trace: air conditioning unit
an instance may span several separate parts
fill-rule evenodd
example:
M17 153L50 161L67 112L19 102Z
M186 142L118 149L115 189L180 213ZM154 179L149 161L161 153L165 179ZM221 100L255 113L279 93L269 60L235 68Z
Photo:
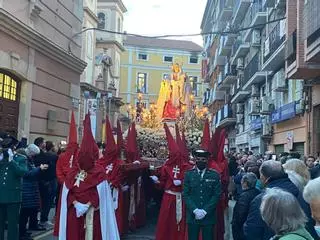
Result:
M269 115L273 109L274 107L273 102L272 104L272 99L270 97L266 96L264 96L263 98L262 96L261 103L261 109L260 114L267 115Z
M285 78L285 73L284 69L282 69L276 73L273 77L273 80L271 80L275 83L275 87L274 90L278 92L284 92L288 91L288 87L287 82Z
M272 128L270 123L266 124L263 124L262 134L263 136L267 136L271 135L271 130Z
M244 122L244 114L237 114L236 117L236 122L238 125L242 125Z
M259 97L260 95L260 93L258 85L254 85L256 84L252 85L251 90L251 97Z
M260 101L255 99L251 99L251 101L249 103L249 115L260 115Z
M261 35L259 30L255 29L254 31L253 29L251 43L253 44L250 44L254 47L259 47L261 44Z
M242 70L244 67L244 59L242 58L238 58L237 61L237 70Z
M264 45L264 57L268 56L270 53L270 41L269 37L265 40Z
M263 118L262 119L262 126L263 124L262 131L262 135L265 136L270 136L272 133L272 128L271 124L270 119L269 117L265 117Z
M236 108L236 113L239 114L243 114L244 112L244 104L240 103L237 103Z

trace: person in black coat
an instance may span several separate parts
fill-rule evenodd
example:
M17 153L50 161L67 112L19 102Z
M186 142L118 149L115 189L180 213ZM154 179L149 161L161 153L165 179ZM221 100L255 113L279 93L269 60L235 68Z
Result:
M48 221L48 217L52 204L52 196L55 191L52 187L54 182L56 178L56 167L57 155L50 152L46 152L46 144L45 140L41 137L35 139L34 144L40 148L40 154L35 157L34 162L35 166L38 167L42 164L48 165L47 171L40 173L39 178L39 185L41 201L41 205L40 228L45 229Z
M35 167L33 160L34 156L40 153L40 149L34 144L30 144L25 150L19 149L16 154L18 156L25 156L27 159L27 166L28 170L23 177L22 192L22 200L20 213L19 228L20 239L26 240L31 239L26 231L26 226L29 220L29 229L37 230L38 223L37 220L37 214L40 207L40 201L39 190L38 179L40 172L46 170L48 167L48 165L41 164L39 167Z
M246 173L242 178L241 182L243 191L240 195L238 200L235 205L233 212L232 227L233 239L236 240L245 240L245 237L243 231L243 225L247 218L250 206L251 201L259 194L260 194L260 190L256 189L257 176L253 173Z
M287 191L294 195L297 199L301 207L304 211L308 219L306 226L306 228L315 240L319 239L314 228L316 222L312 219L310 206L303 200L302 194L299 190L290 180L282 167L281 163L273 160L270 160L263 163L260 168L260 178L263 184L268 188L279 188L283 190ZM260 210L262 199L265 193L263 192L252 200L249 211L248 216L243 228L245 237L246 240L268 240L276 234L266 225L261 216Z

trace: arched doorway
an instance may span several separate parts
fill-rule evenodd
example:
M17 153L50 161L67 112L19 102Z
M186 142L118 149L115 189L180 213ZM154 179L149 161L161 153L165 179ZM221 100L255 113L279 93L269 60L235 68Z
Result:
M0 70L0 132L6 132L11 135L17 137L18 133L18 125L19 111L20 89L20 81L15 76L8 72Z

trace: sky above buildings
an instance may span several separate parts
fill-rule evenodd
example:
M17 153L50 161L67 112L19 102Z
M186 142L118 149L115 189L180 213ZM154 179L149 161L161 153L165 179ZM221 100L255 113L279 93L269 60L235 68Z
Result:
M123 2L129 11L125 15L124 26L124 30L130 33L149 35L181 34L200 33L200 26L207 0L123 0ZM185 37L181 39L192 40L202 46L202 36L196 37ZM182 38L175 38L180 39Z

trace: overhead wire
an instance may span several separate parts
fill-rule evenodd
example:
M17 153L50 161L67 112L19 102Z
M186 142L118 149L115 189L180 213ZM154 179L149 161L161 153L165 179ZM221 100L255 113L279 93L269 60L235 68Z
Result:
M282 17L277 19L271 20L265 23L259 24L251 25L247 27L243 27L238 29L234 29L230 28L230 30L226 31L214 31L206 32L191 34L176 34L156 35L152 36L137 34L124 32L114 31L104 29L96 28L85 28L81 31L73 35L69 41L68 46L69 53L75 56L72 52L71 47L71 42L74 38L83 33L89 31L93 30L95 31L104 32L117 35L130 36L142 38L154 39L167 38L192 37L199 36L216 35L220 35L237 34L246 30L259 28L272 23L279 22L286 19L286 17Z

